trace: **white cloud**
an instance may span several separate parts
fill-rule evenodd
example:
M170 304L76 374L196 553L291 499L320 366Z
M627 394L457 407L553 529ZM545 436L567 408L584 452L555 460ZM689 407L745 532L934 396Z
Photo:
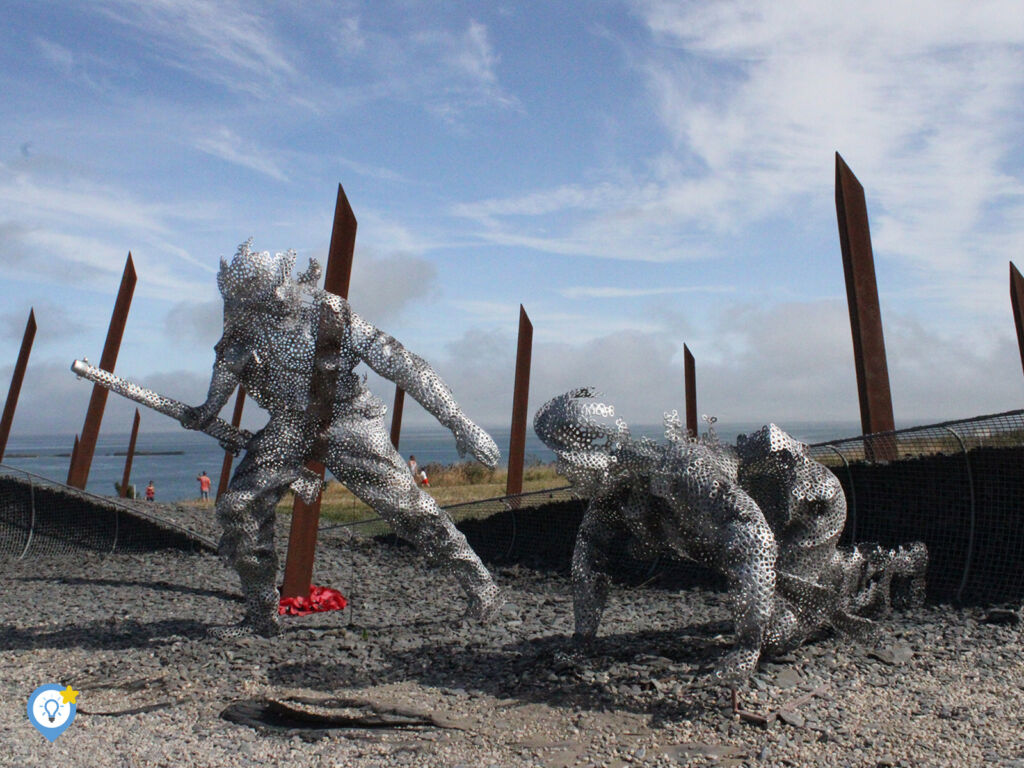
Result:
M194 77L263 98L279 95L276 85L295 75L295 68L273 34L273 14L260 15L248 6L233 1L191 0L102 0L95 6L109 17L135 31L145 35L152 53L166 63L186 71Z
M634 4L653 40L631 48L631 60L646 79L650 97L668 141L663 151L627 173L615 168L588 184L571 184L456 205L452 212L476 222L481 241L551 253L660 262L727 255L744 239L761 248L759 232L776 221L835 233L831 183L833 152L839 150L866 186L877 257L912 273L924 288L934 287L944 299L970 311L982 303L958 290L962 283L1002 273L1024 238L1024 185L1016 161L1022 149L1020 126L1024 111L1024 18L1014 2L936 3L927 6L877 2L843 7L810 2L747 2L681 3L659 0Z
M560 294L569 299L584 298L630 298L691 293L731 293L735 291L735 286L668 286L653 288L633 288L610 286L572 286L559 290Z
M263 174L279 181L288 181L287 177L267 151L253 141L244 139L227 127L222 127L214 133L196 140L195 146L201 151L229 162Z

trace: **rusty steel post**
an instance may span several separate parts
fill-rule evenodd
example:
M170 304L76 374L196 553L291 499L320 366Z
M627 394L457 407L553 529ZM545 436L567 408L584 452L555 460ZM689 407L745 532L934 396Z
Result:
M1011 261L1010 266L1010 290L1011 304L1017 336L1022 365L1024 369L1024 278Z
M523 473L525 454L525 445L532 346L532 337L533 327L522 305L520 307L517 353L515 372L511 429L508 464L506 495L522 494Z
M219 480L216 497L217 501L227 489L229 481L234 455L232 451L226 450L222 464L222 468ZM245 399L245 390L240 384L236 392L236 396L231 423L234 427L239 428Z
M306 505L297 494L294 499L282 593L282 597L307 597L310 590L320 514L321 496L311 505ZM339 183L332 233L325 273L324 289L347 300L353 260L357 222L344 190ZM329 418L336 378L330 381L326 374L314 377L311 387L314 401L322 405L320 419ZM323 478L325 469L321 462L309 461L306 466ZM330 352L321 343L318 336L316 355L319 357Z
M687 433L695 439L698 435L698 427L695 374L695 360L688 347L684 343L684 376L686 423Z
M393 446L397 450L399 445L405 393L403 389L396 385L395 395L392 416L390 439Z
M863 434L894 431L894 420L882 325L864 189L837 151L836 161L835 197L840 241L848 299ZM874 439L864 446L869 458L884 460L895 458L895 446L890 439Z
M11 428L28 361L37 327L32 308L29 315L18 356L13 373L8 395L0 422L0 462L2 462Z
M127 498L127 492L131 471L135 450L137 437L140 423L140 414L136 408L134 416L132 429L128 448L125 463L119 494L120 498Z
M109 390L97 384L94 387L81 433L78 452L69 471L67 484L85 490L97 439ZM115 366L136 282L136 274L131 254L129 251L110 323L99 367L104 370L112 373Z
M72 450L70 456L70 462L69 466L73 467L76 461L77 456L79 448L79 435L75 434Z

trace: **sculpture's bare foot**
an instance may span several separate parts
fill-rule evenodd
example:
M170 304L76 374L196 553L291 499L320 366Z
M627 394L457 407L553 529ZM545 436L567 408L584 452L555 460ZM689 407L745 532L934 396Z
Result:
M216 626L209 628L208 633L213 637L220 640L232 640L241 638L258 636L265 637L277 636L282 630L275 616L275 619L256 622L247 618L236 624L230 625Z
M502 615L502 608L505 604L505 599L502 593L496 587L492 590L487 590L483 596L476 594L470 596L467 609L464 615L464 619L487 623L493 621Z

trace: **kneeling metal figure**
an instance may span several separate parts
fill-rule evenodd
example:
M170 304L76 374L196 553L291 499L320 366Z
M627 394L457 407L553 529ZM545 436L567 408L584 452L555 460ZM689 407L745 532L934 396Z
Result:
M733 688L745 682L756 667L774 610L776 539L755 501L736 482L734 466L730 468L719 447L680 436L677 420L666 423L671 442L659 445L648 439L633 439L623 421L611 428L596 418L614 416L611 406L586 401L595 395L591 389L575 389L548 402L536 413L534 431L558 456L558 470L590 500L577 535L572 562L576 638L585 641L595 637L606 601L607 577L599 572L613 539L628 531L651 554L667 552L701 562L727 577L736 634L735 647L718 666L715 677Z
M224 334L216 346L216 359L206 402L187 410L181 422L190 429L202 429L213 421L238 384L271 415L267 424L247 443L245 456L216 507L223 530L220 549L239 574L247 611L241 625L219 632L223 636L254 632L268 636L278 632L277 556L274 545L275 506L289 485L311 501L319 491L319 478L303 468L308 459L321 462L356 495L390 523L398 535L412 542L428 559L453 573L469 597L469 615L482 618L492 615L500 606L499 589L464 537L433 499L418 487L402 458L391 444L383 421L387 407L370 393L354 369L361 362L406 391L453 433L461 456L467 452L491 468L500 456L493 439L463 414L450 391L428 363L354 313L346 300L317 287L321 269L315 260L296 280L291 276L296 253L271 255L252 251L250 241L241 245L230 264L222 259L217 282L224 300Z
M907 549L887 550L872 544L862 544L848 551L836 548L847 518L846 498L839 480L829 469L809 456L808 447L771 423L749 436L739 435L736 447L739 483L758 504L778 542L775 609L763 650L770 655L785 654L827 626L864 641L874 636L876 626L872 620L888 614L894 600L902 606L923 601L924 577L928 556L924 544L916 541Z
M577 637L587 640L596 634L607 592L605 577L594 570L602 564L613 538L627 531L652 553L670 553L699 561L727 577L736 629L736 646L716 671L716 676L734 689L748 679L763 652L772 656L789 651L826 626L863 638L872 634L875 619L889 610L892 593L905 602L922 599L927 553L922 543L892 551L871 545L846 552L835 548L846 521L846 502L839 480L824 466L809 457L806 447L772 424L739 441L735 452L712 437L698 440L688 436L675 413L665 415L667 444L632 439L621 420L614 429L598 420L613 417L613 407L592 402L592 389L578 389L552 399L536 413L534 431L558 455L558 468L590 501L577 536L572 569Z

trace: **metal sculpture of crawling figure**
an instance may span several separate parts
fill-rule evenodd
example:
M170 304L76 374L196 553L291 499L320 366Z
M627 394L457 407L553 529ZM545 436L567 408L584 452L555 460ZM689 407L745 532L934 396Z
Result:
M572 564L576 638L585 641L595 637L606 600L607 580L599 571L613 538L628 532L651 554L669 553L700 562L726 576L735 627L735 647L718 666L714 677L735 690L749 679L762 654L775 655L792 649L825 626L864 636L875 626L867 617L881 615L890 605L889 593L895 579L921 597L927 554L922 544L892 552L877 547L844 553L835 549L847 515L841 484L827 468L809 458L805 447L772 424L740 441L736 452L714 439L689 438L675 413L666 416L666 444L632 438L624 422L606 423L614 414L613 407L591 401L593 390L577 389L553 399L540 408L533 423L536 434L558 455L558 469L589 502L577 535Z
M255 633L269 636L279 632L277 579L278 563L274 545L275 506L287 488L294 487L311 500L319 490L319 478L303 467L308 460L318 460L355 494L390 523L398 535L412 542L426 558L452 572L469 598L468 617L487 618L500 608L499 589L464 537L433 499L419 488L400 455L391 444L384 423L385 405L370 393L354 369L360 361L401 387L454 434L460 455L467 453L492 468L500 455L492 438L463 414L450 391L428 363L354 313L346 300L317 287L321 269L315 260L297 279L292 277L295 252L273 255L252 251L250 241L241 245L230 264L222 260L217 282L224 301L224 333L216 347L216 359L206 402L187 410L181 422L190 429L202 429L213 421L237 385L270 414L269 423L248 442L245 455L216 507L223 532L219 551L238 572L245 601L245 617L239 625L220 629L218 636Z

